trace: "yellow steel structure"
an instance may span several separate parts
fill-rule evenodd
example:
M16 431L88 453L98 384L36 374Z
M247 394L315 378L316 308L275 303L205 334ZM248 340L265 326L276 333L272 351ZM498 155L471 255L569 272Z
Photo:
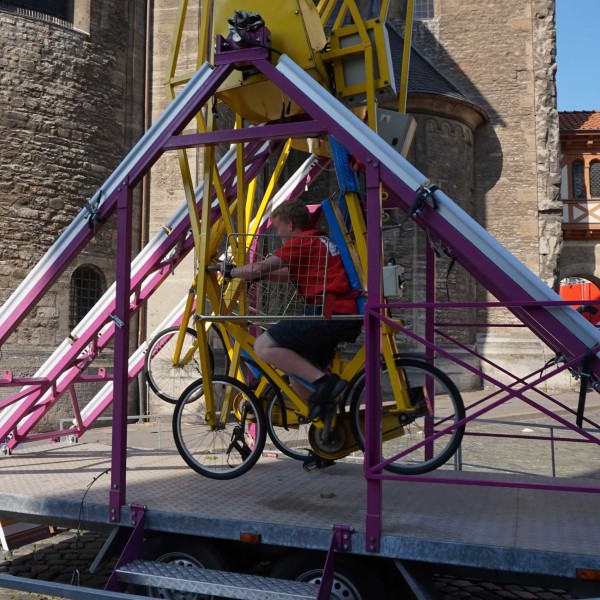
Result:
M228 19L241 10L260 14L270 34L269 45L274 63L279 54L286 54L311 75L317 82L343 102L356 109L375 131L377 126L377 106L380 98L393 99L396 93L386 27L389 0L382 0L378 15L365 18L355 0L276 0L235 0L197 0L194 10L195 19L200 12L196 67L213 60L216 35L229 35ZM269 216L273 197L279 185L291 148L299 148L321 155L330 155L329 142L325 138L317 140L290 140L279 145L270 167L271 174L261 190L256 179L246 181L243 144L236 145L236 198L228 201L224 194L213 146L203 147L195 157L204 183L202 205L198 210L188 150L178 150L178 159L191 222L198 268L186 307L173 361L174 366L190 353L183 346L186 326L194 314L201 373L207 380L205 395L212 395L206 316L214 312L227 315L232 305L239 308L234 321L219 324L226 331L225 344L231 359L230 375L236 376L242 350L256 360L244 315L246 285L239 281L230 283L224 296L220 294L221 282L215 272L208 272L204 267L216 263L219 256L227 255L237 264L246 264L250 247L241 240L250 240ZM227 106L237 129L298 115L302 110L261 74L245 68L233 72L218 89L213 101ZM358 194L353 192L344 194L350 226L346 226L334 202L333 208L364 290L367 263L366 228ZM180 0L174 27L165 84L170 100L176 96L178 87L189 81L193 73L181 71L179 67L182 43L189 6L188 0ZM195 125L198 133L209 132L219 127L214 106L198 114ZM410 410L410 403L396 370L391 376L400 409ZM385 362L393 366L395 346L392 331L384 335ZM364 361L364 348L343 368L356 373ZM287 394L294 395L288 383L276 372L270 372L274 382ZM210 221L213 189L218 202L220 217L216 222ZM204 417L218 431L220 416L209 411ZM297 414L307 416L309 407L297 406ZM324 427L318 419L314 424L318 430ZM207 406L213 406L209 397Z

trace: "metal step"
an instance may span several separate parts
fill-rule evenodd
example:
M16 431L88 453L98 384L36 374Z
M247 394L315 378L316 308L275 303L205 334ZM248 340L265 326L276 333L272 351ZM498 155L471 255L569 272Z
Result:
M193 592L211 594L225 598L232 598L244 600L316 600L320 587L308 583L221 571L178 565L174 563L160 563L149 561L138 560L116 569L117 581L158 588L163 588L185 592Z

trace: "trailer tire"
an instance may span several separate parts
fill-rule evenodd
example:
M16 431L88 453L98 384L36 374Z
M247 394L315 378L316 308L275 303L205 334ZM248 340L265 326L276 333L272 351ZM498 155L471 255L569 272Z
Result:
M214 570L229 570L229 565L219 550L207 541L182 536L164 535L157 535L145 543L143 555L144 559L158 562L179 564ZM188 600L219 600L213 595L187 593L183 597L181 592L175 592L171 590L160 588L152 588L137 586L129 586L128 592L155 598L159 598L167 600L177 600L181 598Z
M334 576L330 600L383 600L387 597L384 579L378 567L367 557L358 558L336 554L334 561ZM325 562L326 554L317 552L292 552L285 555L274 564L270 574L274 578L301 581L318 585L321 580L322 572Z

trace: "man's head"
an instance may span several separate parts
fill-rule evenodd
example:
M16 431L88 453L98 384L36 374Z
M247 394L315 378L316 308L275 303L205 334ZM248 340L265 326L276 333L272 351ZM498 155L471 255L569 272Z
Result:
M271 212L271 221L277 232L281 236L289 235L306 229L309 219L310 214L308 209L304 203L299 200L286 201Z

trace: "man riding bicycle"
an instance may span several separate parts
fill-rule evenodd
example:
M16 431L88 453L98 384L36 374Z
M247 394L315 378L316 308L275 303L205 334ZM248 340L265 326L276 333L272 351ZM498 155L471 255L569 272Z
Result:
M250 281L260 279L275 281L292 281L306 301L304 320L282 320L257 337L254 348L258 357L279 369L310 384L312 391L302 384L293 383L295 391L310 403L310 420L320 416L326 406L334 402L348 383L335 374L326 372L339 342L357 338L363 322L355 319L331 319L335 315L358 315L356 299L359 293L351 288L337 246L319 230L309 227L310 211L300 200L293 200L280 205L271 213L271 221L277 233L283 240L283 245L266 259L241 266L225 265L225 276ZM309 317L322 315L327 318L313 319Z

